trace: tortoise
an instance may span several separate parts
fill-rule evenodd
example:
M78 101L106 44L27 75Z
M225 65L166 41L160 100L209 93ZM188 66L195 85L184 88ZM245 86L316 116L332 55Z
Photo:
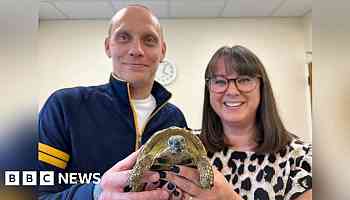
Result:
M175 165L184 165L192 167L196 167L199 171L200 177L200 187L204 189L210 190L213 185L214 177L212 168L209 162L205 148L200 139L189 130L183 128L171 127L170 128L164 129L157 132L148 140L139 153L136 163L131 172L128 180L131 191L136 192L142 191L144 186L141 182L141 179L144 172L151 169L155 166L157 166L157 170L170 170L171 167Z

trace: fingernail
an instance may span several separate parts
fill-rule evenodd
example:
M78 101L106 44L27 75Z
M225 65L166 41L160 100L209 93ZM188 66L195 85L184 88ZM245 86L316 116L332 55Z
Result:
M131 187L128 185L124 187L123 191L126 192L130 192L131 191Z
M180 168L179 167L174 165L175 166L173 166L169 169L173 172L178 174L180 172Z
M153 165L149 168L152 170L155 170L160 169L161 166L159 165Z
M177 197L177 195L178 197L180 193L176 190L172 193Z
M143 190L144 192L147 186L147 183L144 183L142 191Z
M167 186L167 188L170 192L171 191L175 188L175 185L173 183L169 182Z
M162 180L162 178L166 178L166 173L163 171L158 171L160 179L161 178Z
M168 181L164 180L165 179L160 179L160 183L159 187L163 187Z

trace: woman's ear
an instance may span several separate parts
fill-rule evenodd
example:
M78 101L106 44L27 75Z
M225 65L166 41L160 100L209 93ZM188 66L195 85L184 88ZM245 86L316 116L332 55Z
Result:
M110 50L109 41L110 38L108 36L105 40L104 44L105 46L105 52L108 57L111 58L111 54Z

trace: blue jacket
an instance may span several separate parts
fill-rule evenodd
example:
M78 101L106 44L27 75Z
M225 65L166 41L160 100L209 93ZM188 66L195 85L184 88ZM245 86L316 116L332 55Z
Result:
M175 106L168 102L171 96L171 94L157 82L154 83L151 93L156 99L156 107L139 137L136 131L137 130L133 106L130 102L129 84L123 81L118 80L111 76L109 83L104 85L88 87L78 87L59 90L55 92L50 96L40 112L38 121L39 129L39 142L38 149L39 171L55 171L55 186L39 186L38 189L40 199L78 199L87 200L92 199L93 184L91 183L68 185L57 182L57 175L67 173L99 173L101 175L115 164L133 152L150 138L152 134L159 130L172 126L187 127L183 113Z

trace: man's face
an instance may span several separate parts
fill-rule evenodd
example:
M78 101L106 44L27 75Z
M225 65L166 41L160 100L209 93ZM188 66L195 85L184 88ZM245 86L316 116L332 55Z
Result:
M137 7L128 7L118 13L114 20L114 21L110 37L106 39L105 46L106 54L112 58L113 68L114 74L130 83L134 86L143 86L152 84L159 63L164 57L166 49L165 44L162 39L159 23L146 9Z

